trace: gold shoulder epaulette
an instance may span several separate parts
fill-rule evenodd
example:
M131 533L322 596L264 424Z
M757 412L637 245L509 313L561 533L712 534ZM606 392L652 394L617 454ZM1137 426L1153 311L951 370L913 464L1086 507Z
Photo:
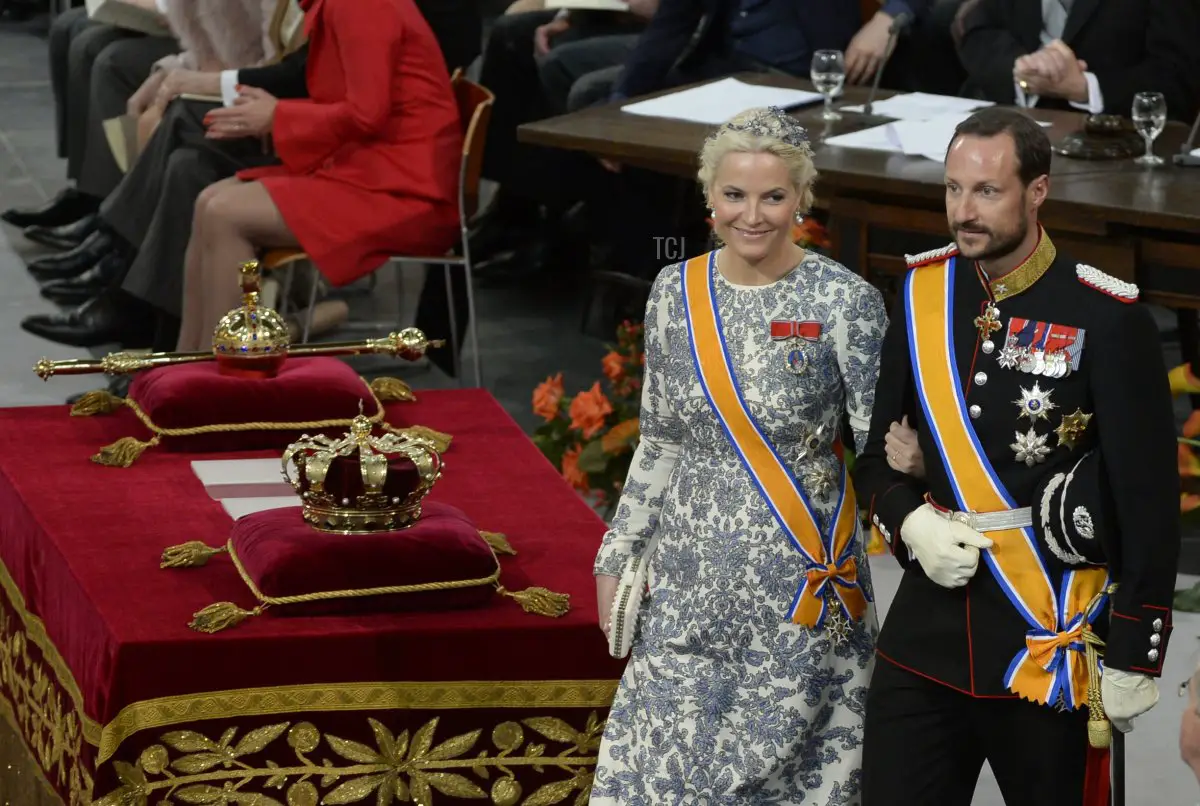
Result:
M909 269L937 262L943 261L958 254L957 243L953 242L946 246L924 252L914 255L904 255Z
M1134 303L1139 297L1139 289L1137 285L1117 278L1087 264L1077 264L1076 273L1078 278L1083 284L1125 303Z

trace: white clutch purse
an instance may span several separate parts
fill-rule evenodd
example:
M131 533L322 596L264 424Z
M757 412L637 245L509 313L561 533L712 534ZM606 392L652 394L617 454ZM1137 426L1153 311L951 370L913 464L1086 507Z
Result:
M610 613L608 639L610 655L615 658L624 658L629 655L636 630L638 615L648 587L650 564L659 539L657 533L646 546L644 552L631 557L627 562L618 583Z

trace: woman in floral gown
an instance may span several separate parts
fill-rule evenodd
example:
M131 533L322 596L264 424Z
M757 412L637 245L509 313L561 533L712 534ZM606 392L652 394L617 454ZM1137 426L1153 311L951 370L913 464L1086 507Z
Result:
M633 556L649 557L649 592L641 605L632 650L604 735L591 803L609 805L676 804L859 804L862 724L877 625L857 508L843 466L840 435L844 418L861 448L869 425L886 313L880 293L838 263L792 244L791 225L809 210L815 174L805 130L779 109L746 112L723 125L704 145L699 175L723 246L712 253L663 269L653 286L645 317L645 370L640 442L612 525L595 562L601 626L608 633L617 581Z

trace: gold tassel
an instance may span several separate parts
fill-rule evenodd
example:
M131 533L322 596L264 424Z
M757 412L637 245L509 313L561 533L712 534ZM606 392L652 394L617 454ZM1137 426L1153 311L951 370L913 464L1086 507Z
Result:
M479 534L489 545L495 553L515 556L518 553L512 548L505 535L501 533L484 531L480 530Z
M112 444L101 449L98 453L91 458L93 462L106 466L128 468L138 459L145 450L159 444L159 438L156 436L147 442L143 442L131 437L123 437Z
M554 592L541 587L533 587L513 593L502 586L498 586L497 591L502 595L512 598L527 612L554 618L563 616L570 611L569 595Z
M383 426L386 430L397 435L426 440L432 443L436 451L440 454L444 454L451 447L452 435L423 426L417 425L404 428L397 428L384 422Z
M200 541L190 541L183 544L166 548L162 553L160 568L176 568L203 567L213 555L227 551L226 547L213 548Z
M245 610L229 602L220 602L208 606L194 614L193 619L188 626L197 631L207 633L215 633L228 628L236 626L246 619L260 614L264 608L260 606L251 611Z
M71 416L86 416L111 414L124 404L125 400L112 394L107 389L99 389L86 392L73 406L70 413Z
M393 402L397 401L410 402L417 400L414 392L408 384L396 378L390 377L380 377L371 381L369 385L372 391L381 402Z
M1083 618L1082 635L1084 642L1088 677L1086 695L1089 714L1087 726L1088 741L1091 747L1101 750L1110 747L1112 727L1103 706L1102 693L1102 674L1099 661L1104 643L1090 627L1092 613L1106 595L1110 596L1116 591L1117 585L1111 585L1103 591L1095 596L1085 609Z

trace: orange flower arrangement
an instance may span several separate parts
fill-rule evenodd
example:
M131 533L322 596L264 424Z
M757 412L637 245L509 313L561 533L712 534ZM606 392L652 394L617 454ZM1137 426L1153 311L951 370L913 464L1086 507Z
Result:
M644 366L643 326L626 321L617 330L617 342L603 358L601 364L608 389L599 381L571 398L565 396L561 372L535 387L532 398L532 410L545 421L533 434L534 442L574 488L597 499L600 503L614 508L627 474L634 448L639 438L640 393Z

